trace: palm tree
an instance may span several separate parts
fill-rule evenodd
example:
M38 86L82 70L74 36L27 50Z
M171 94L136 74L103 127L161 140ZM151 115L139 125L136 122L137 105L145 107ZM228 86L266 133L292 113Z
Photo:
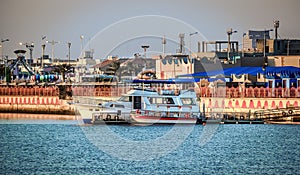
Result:
M0 78L1 76L3 80L3 78L6 79L6 82L10 82L10 74L11 76L9 69L9 67L7 67L4 65L0 65Z
M5 65L0 65L0 77L5 77Z
M61 74L62 78L62 81L65 82L65 74L71 70L71 66L70 66L66 64L58 64L60 65L56 65L52 71L52 72Z

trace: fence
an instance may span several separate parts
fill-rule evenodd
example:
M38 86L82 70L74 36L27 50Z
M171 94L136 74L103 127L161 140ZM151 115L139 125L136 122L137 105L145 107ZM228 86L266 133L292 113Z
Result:
M0 87L0 96L58 96L59 92L58 88L56 87L22 87L17 86L13 87Z
M300 87L296 88L292 87L293 88L265 88L261 87L261 88L256 87L244 88L236 87L238 88L230 87L232 88L226 87L213 88L205 87L201 87L199 88L195 88L196 94L197 92L198 97L211 97L234 98L300 98ZM128 86L115 87L111 86L105 87L78 86L73 86L71 90L73 96L92 96L113 97L117 97L128 92L132 88ZM58 88L49 86L50 87L20 87L16 86L14 87L0 87L0 96L58 96L59 92Z
M232 88L226 87L214 88L203 87L195 89L199 97L208 97L239 98L296 98L300 97L300 87L296 88L292 87L293 88L280 88L282 87L276 88L262 88L264 87L258 88L259 87L251 88L253 87L247 88L242 88L236 87L238 88L230 87Z

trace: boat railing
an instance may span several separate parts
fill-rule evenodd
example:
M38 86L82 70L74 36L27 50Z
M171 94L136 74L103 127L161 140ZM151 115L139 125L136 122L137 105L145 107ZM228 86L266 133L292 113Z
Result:
M156 107L159 108L165 107L166 108L175 108L182 109L186 108L191 109L193 108L193 105L185 105L171 104L156 104Z
M141 115L151 117L169 117L186 118L198 118L200 114L199 112L193 112L189 110L190 111L163 111L156 109L158 110L137 110L131 114L137 115Z
M126 111L119 110L115 111L97 111L92 113L92 122L101 121L125 121L129 120L131 112L130 111Z

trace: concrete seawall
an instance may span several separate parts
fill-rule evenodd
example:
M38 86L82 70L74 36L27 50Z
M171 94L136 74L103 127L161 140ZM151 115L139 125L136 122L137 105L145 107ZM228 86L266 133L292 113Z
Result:
M42 114L54 114L71 115L75 114L73 106L66 103L67 102L66 100L62 100L55 96L44 97L36 96L0 96L0 112L5 113L21 113Z
M66 115L48 114L33 114L21 113L23 114L17 113L1 113L0 115L0 119L13 120L25 119L25 120L29 119L36 120L75 120L77 119L75 115Z
M208 113L212 112L213 113L250 113L252 117L253 116L253 112L264 109L274 109L292 107L296 107L300 105L300 99L298 98L219 98L205 97L201 97L200 105L200 109L202 112L204 107L205 108L205 112Z

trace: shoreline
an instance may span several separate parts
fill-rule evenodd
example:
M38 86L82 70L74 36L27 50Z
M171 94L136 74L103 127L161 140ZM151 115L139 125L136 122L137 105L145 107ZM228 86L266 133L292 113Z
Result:
M28 113L0 113L0 120L59 120L63 121L64 120L75 121L81 118L77 116L75 115L58 114L46 114ZM265 121L263 124L269 125L267 124L278 125L300 125L300 122L296 121L297 122L289 121ZM238 125L243 125L246 123L225 123L221 121L213 124L228 125L233 125L240 124ZM258 125L254 123L251 123L253 124L248 123L248 125ZM246 121L248 120L243 120Z

